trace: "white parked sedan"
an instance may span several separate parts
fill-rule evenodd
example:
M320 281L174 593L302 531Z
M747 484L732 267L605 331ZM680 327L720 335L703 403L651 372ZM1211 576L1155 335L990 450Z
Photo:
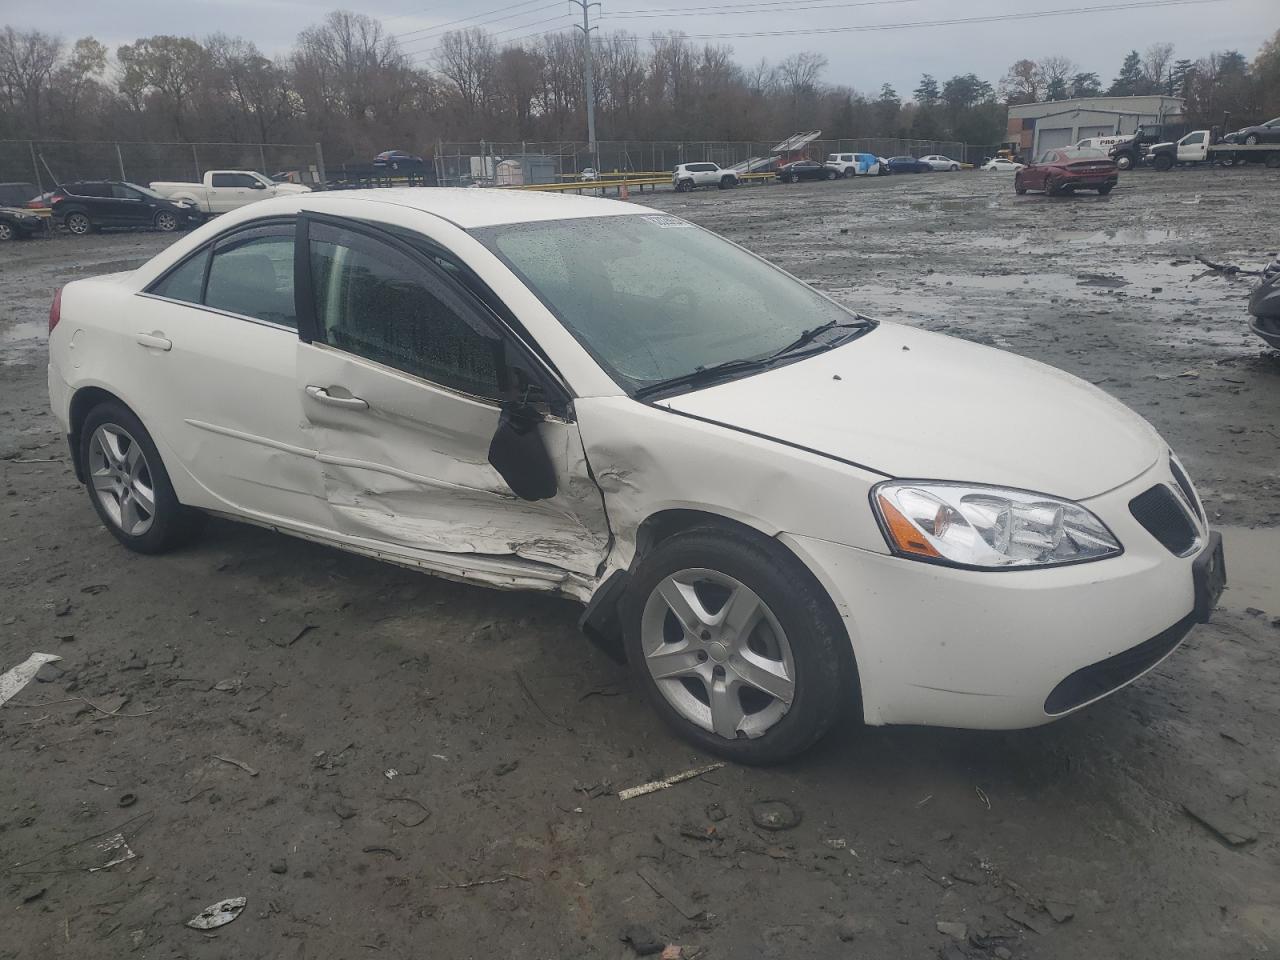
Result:
M583 629L597 638L619 634L633 674L660 714L699 747L745 762L779 761L808 747L849 707L867 721L1007 729L1045 723L1118 689L1156 665L1211 611L1223 584L1221 546L1183 469L1147 422L1086 382L1011 354L859 315L737 246L676 217L621 202L498 191L381 189L264 200L196 230L135 271L68 283L50 309L49 393L95 511L119 541L138 552L161 552L194 535L206 513L232 517L465 582L560 593L584 602Z
M961 169L961 164L957 161L942 155L931 155L920 158L922 162L929 164L934 171L957 172Z
M987 172L1006 172L1013 173L1026 167L1022 164L1002 157L994 157L983 164L980 169Z

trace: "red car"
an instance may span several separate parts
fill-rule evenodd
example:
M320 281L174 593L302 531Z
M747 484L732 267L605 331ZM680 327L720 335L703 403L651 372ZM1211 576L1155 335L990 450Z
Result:
M1081 148L1061 148L1047 150L1035 161L1015 173L1014 190L1020 196L1030 190L1042 190L1050 196L1073 192L1078 189L1095 190L1101 195L1109 194L1118 182L1118 167L1114 160L1100 150Z

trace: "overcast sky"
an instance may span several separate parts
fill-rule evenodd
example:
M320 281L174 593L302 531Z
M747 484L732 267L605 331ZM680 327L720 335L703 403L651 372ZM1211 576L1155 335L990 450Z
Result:
M775 61L800 50L819 51L830 60L824 79L872 93L887 81L906 99L925 71L941 79L971 71L996 83L1013 61L1062 53L1110 83L1127 51L1157 42L1174 43L1177 57L1194 59L1216 50L1238 49L1252 60L1262 42L1280 28L1280 0L1220 0L1192 5L1086 13L1033 19L884 30L709 40L733 46L738 62ZM775 3L759 0L604 0L602 30L626 29L639 34L677 29L691 35L858 27L1118 5L1135 0L956 0L791 0ZM142 36L166 33L199 37L219 31L248 38L270 55L287 52L298 32L339 5L323 0L115 0L0 0L0 24L55 33L69 40L88 34L114 47ZM345 7L381 18L391 34L424 31L403 38L404 49L427 63L440 25L468 17L455 28L481 24L505 41L570 24L577 9L567 2L499 0L370 0ZM657 17L624 16L657 9ZM712 7L734 7L732 15Z

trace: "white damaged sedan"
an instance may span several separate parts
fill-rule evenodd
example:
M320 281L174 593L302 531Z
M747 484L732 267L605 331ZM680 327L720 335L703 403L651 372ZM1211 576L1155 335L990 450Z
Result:
M849 708L870 724L907 723L982 728L1023 728L1065 715L1125 685L1159 663L1214 606L1224 581L1221 545L1179 461L1147 422L1088 383L1015 355L859 315L732 243L681 219L628 203L491 190L390 189L284 197L255 203L196 230L135 271L68 283L50 309L49 394L94 509L120 543L156 553L192 538L206 514L232 517L453 579L499 587L557 592L584 602L583 630L606 642L618 636L635 679L667 722L701 748L744 762L781 761L809 747Z

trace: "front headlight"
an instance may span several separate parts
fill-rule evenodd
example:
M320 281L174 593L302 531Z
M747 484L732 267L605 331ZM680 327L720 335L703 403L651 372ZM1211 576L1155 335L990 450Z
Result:
M989 569L1004 569L1059 565L1097 560L1120 554L1123 548L1102 521L1077 503L1031 492L989 486L931 481L887 481L872 488L871 500L890 548L899 556L951 565Z

